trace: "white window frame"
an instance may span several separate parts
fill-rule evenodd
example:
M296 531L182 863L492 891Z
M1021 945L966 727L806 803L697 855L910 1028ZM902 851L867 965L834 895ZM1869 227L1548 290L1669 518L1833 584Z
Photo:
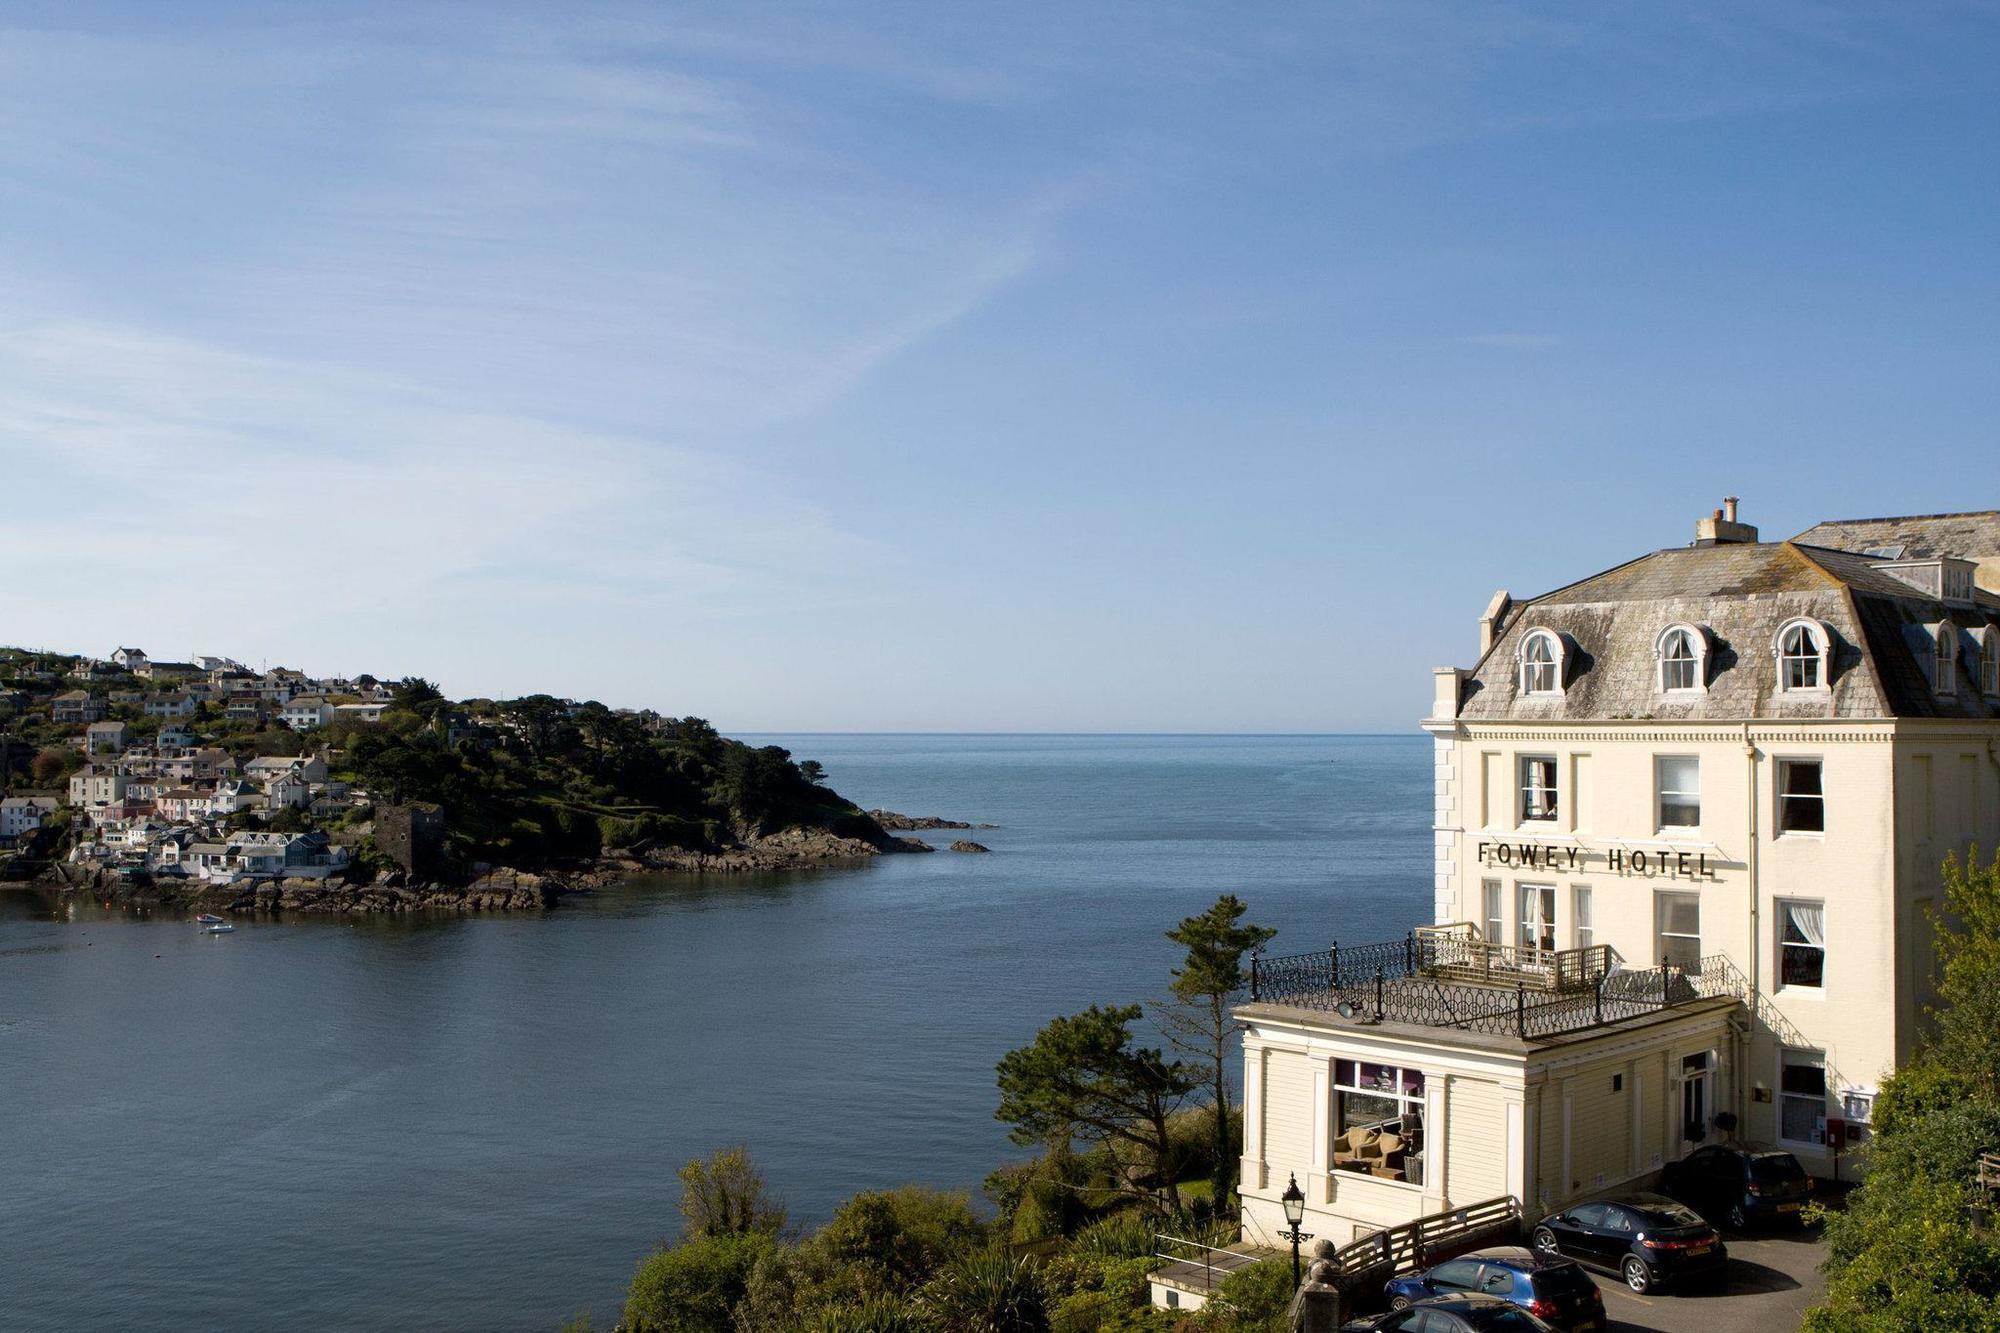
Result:
M1824 838L1827 823L1826 765L1822 756L1776 756L1773 786L1774 811L1773 818L1773 836L1777 838ZM1819 769L1820 789L1817 797L1803 796L1794 799L1819 801L1820 829L1786 829L1785 816L1787 796L1785 779L1787 770L1795 765L1812 764Z
M1522 694L1550 696L1563 694L1565 685L1566 646L1556 632L1543 628L1529 630L1523 637L1517 652L1517 683ZM1535 657L1534 653L1536 644L1546 645L1546 657Z
M1515 944L1524 956L1540 957L1553 954L1559 950L1557 886L1553 883L1531 882L1516 882L1516 923Z
M1501 879L1487 879L1482 881L1481 921L1487 944L1498 944L1504 941L1508 916L1505 886Z
M1694 943L1693 955L1697 966L1701 957L1701 896L1698 892L1677 890L1655 890L1653 904L1656 965L1668 963L1665 941L1670 938L1680 940L1692 939ZM1685 900L1693 902L1696 913L1696 931L1691 936L1683 932L1668 932L1663 928L1667 913L1663 910L1669 900Z
M1554 825L1559 821L1561 809L1560 758L1554 754L1516 754L1516 825ZM1529 781L1530 765L1547 764L1548 780L1546 786L1539 784L1531 786Z
M1941 696L1952 696L1957 690L1958 628L1948 620L1937 625L1933 635L1933 692Z
M1656 828L1660 832L1696 830L1701 827L1700 759L1698 755L1678 754L1654 755L1654 773ZM1664 766L1667 761L1686 761L1695 765L1694 787L1692 791L1668 790ZM1669 823L1667 817L1670 795L1680 798L1672 804L1683 806L1692 805L1696 813L1693 823Z
M1773 920L1774 968L1775 990L1810 996L1825 994L1829 948L1826 936L1826 900L1797 897L1781 897L1774 900ZM1819 981L1817 985L1791 982L1786 979L1786 955L1788 949L1817 950L1819 954ZM1786 938L1792 919L1786 908L1793 904L1818 908L1821 939L1816 945L1808 941L1794 941Z
M1573 884L1571 888L1571 914L1573 946L1580 949L1587 949L1595 946L1592 886L1584 884Z
M1666 627L1655 640L1656 686L1660 692L1671 694L1697 694L1706 691L1707 643L1706 636L1698 627L1677 622ZM1677 636L1685 636L1689 656L1685 658L1669 658L1667 653ZM1669 683L1669 666L1676 668L1676 674L1690 676L1687 684Z
M1820 1049L1781 1047L1777 1053L1777 1080L1775 1090L1775 1137L1779 1144L1796 1147L1821 1148L1825 1143L1826 1093L1832 1089L1826 1080L1825 1052ZM1784 1072L1788 1065L1787 1056L1807 1056L1820 1069L1823 1088L1813 1137L1801 1139L1787 1137L1785 1131L1785 1111L1788 1101L1807 1101L1809 1094L1787 1092L1784 1085Z
M1822 693L1830 689L1830 634L1820 622L1807 618L1794 618L1780 627L1773 641L1773 654L1777 664L1778 689L1781 693L1800 694ZM1813 684L1791 684L1790 663L1812 663ZM1804 643L1810 645L1811 652L1787 651L1795 633L1804 636Z

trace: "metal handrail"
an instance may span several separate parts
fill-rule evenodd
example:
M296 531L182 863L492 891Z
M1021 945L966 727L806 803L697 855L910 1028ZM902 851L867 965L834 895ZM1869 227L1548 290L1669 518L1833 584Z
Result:
M1213 1246L1163 1233L1155 1233L1155 1247L1154 1258L1169 1263L1201 1263L1203 1270L1203 1290L1212 1291L1218 1280L1215 1272L1219 1266L1223 1278L1255 1262L1257 1257L1237 1250ZM1201 1252L1198 1260L1167 1252L1160 1246L1177 1245ZM1215 1257L1219 1255L1227 1257L1227 1262L1218 1264Z

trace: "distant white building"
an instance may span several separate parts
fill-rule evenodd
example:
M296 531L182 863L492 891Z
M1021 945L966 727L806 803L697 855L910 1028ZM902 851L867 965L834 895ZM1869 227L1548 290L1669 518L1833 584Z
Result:
M87 727L85 737L85 753L91 756L119 754L125 747L129 734L127 726L123 721L107 720L92 723Z
M10 845L24 835L40 828L46 819L53 815L58 807L57 798L48 796L19 796L0 799L0 844Z
M331 720L333 708L322 695L303 695L290 699L284 704L279 715L282 722L290 728L301 731L323 727Z

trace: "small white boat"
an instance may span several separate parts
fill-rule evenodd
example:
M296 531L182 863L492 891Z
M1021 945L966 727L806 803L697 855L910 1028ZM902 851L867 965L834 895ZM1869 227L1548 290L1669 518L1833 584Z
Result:
M215 935L234 932L236 928L230 924L225 923L205 926L203 929L206 934Z
M202 925L218 925L224 923L225 918L216 914L203 912L194 918L195 922Z

